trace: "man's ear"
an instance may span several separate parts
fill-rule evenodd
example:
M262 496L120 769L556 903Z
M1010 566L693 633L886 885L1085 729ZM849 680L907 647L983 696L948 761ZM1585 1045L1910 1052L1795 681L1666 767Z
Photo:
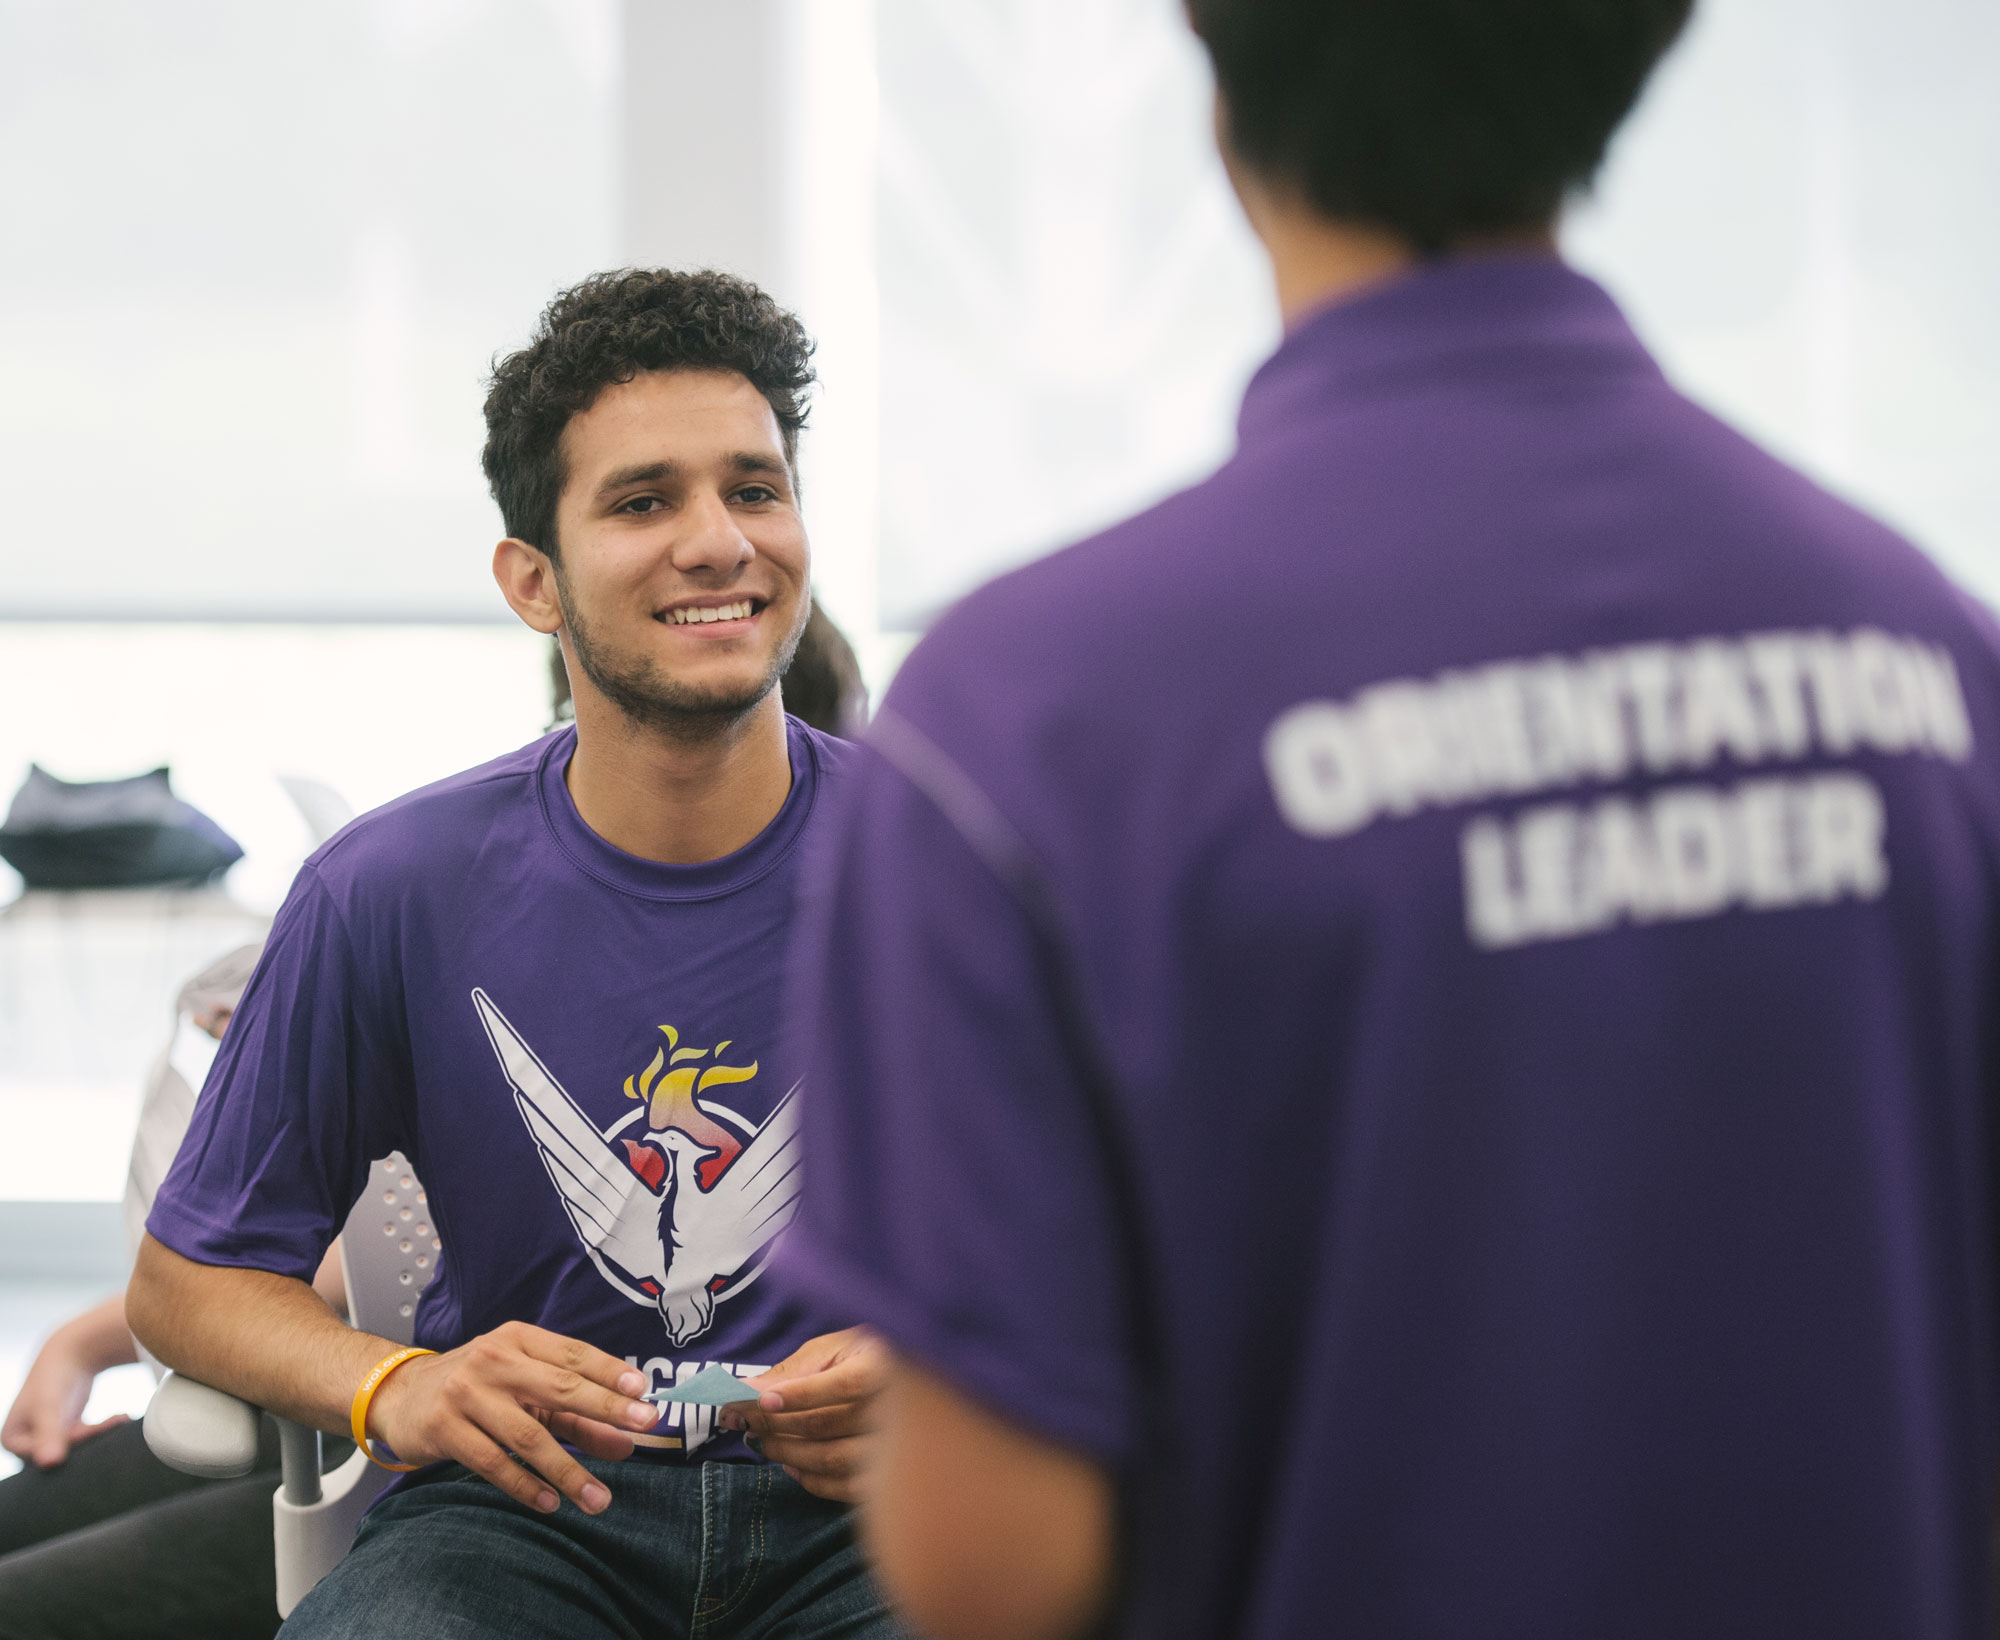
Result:
M512 536L497 543L492 562L494 578L510 607L529 628L545 634L556 634L564 623L556 592L554 566L543 550Z

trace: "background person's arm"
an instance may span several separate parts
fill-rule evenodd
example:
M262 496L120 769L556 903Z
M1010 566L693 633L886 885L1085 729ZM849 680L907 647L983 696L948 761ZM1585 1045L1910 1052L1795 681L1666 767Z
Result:
M451 1351L413 1360L390 1376L371 1402L367 1432L407 1463L455 1459L528 1506L549 1513L559 1506L558 1491L592 1514L609 1505L609 1493L559 1443L566 1440L592 1456L620 1460L634 1449L628 1430L652 1428L659 1414L649 1402L631 1399L646 1388L643 1376L588 1344L521 1323L511 1323ZM305 1281L258 1270L200 1264L173 1251L148 1234L142 1244L125 1305L133 1332L159 1360L178 1371L300 1423L333 1432L347 1431L353 1396L371 1368L398 1348L394 1342L347 1327Z
M879 1450L861 1513L862 1540L890 1599L914 1628L935 1640L1066 1640L1086 1633L1104 1612L1112 1584L1115 1509L1111 1483L1100 1465L1003 1421L935 1376L903 1362L893 1368L880 1402Z
M125 1320L124 1295L121 1291L64 1323L43 1343L0 1430L0 1447L44 1469L62 1463L75 1443L129 1420L121 1413L91 1424L81 1417L97 1373L137 1361L137 1353Z
M809 1295L876 1328L901 1357L881 1404L880 1451L859 1481L864 1535L889 1590L920 1630L951 1640L1059 1636L1083 1631L1117 1594L1109 1570L1121 1548L1107 1475L1146 1477L1138 1412L1144 1375L1124 1253L1128 1238L1083 1044L1095 1041L1051 905L1058 903L1003 817L905 720L885 710L886 743L947 791L951 815L871 741L860 749L818 885L802 902L793 1014L814 1068L813 1097L801 1111L805 1135L801 1204L780 1257L784 1271Z

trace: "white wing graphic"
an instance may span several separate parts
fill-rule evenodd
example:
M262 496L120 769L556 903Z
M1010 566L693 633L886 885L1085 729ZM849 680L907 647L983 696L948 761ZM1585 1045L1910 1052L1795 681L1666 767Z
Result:
M672 1173L671 1191L655 1192L624 1160L570 1097L484 991L476 988L471 994L527 1126L589 1257L609 1282L636 1303L656 1305L674 1345L684 1345L711 1325L716 1300L743 1290L762 1268L742 1274L789 1224L797 1205L799 1140L794 1089L788 1092L708 1192L698 1186L696 1164L714 1153L678 1127L645 1136L665 1153Z
M471 995L502 1067L514 1089L518 1107L586 1251L606 1279L635 1302L652 1306L667 1286L667 1254L661 1231L662 1194L656 1194L618 1155L483 990L475 988ZM656 1291L648 1294L638 1283L648 1279Z
M799 1140L794 1088L785 1096L709 1191L703 1192L696 1182L696 1163L713 1153L676 1127L655 1136L674 1158L676 1185L671 1222L673 1249L670 1277L659 1304L677 1346L709 1326L716 1296L711 1283L745 1269L789 1224L797 1207ZM748 1284L746 1280L730 1287L724 1297Z

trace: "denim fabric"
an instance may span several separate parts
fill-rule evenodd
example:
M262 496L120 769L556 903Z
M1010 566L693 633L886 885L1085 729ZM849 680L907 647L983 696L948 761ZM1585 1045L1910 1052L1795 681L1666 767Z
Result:
M583 1460L614 1494L610 1508L593 1518L566 1501L554 1516L537 1515L456 1464L389 1494L368 1516L347 1559L300 1604L282 1632L287 1640L354 1640L498 1636L588 1640L888 1640L899 1635L861 1561L844 1507L815 1498L774 1466L714 1462L693 1466L619 1464Z

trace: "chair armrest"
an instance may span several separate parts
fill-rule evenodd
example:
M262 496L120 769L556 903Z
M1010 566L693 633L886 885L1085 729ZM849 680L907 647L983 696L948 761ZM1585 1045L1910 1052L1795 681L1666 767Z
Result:
M142 1422L148 1448L164 1463L177 1471L211 1479L237 1478L250 1474L257 1464L260 1412L246 1401L170 1372L155 1391Z

